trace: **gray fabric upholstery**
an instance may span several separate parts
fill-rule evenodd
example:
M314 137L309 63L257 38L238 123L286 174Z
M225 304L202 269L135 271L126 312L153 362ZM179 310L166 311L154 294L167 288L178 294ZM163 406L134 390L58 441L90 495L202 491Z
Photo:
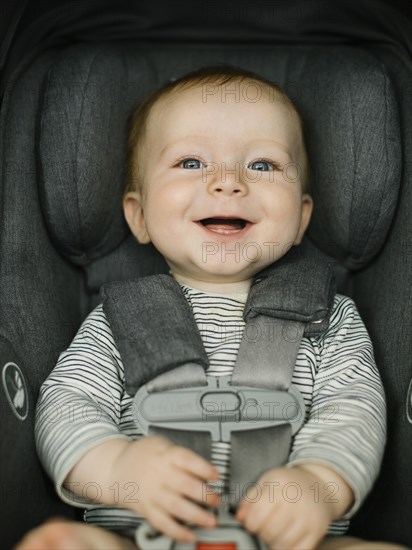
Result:
M324 251L334 258L342 292L354 297L374 343L377 362L384 381L388 402L389 437L382 474L368 501L353 522L353 534L412 544L409 511L410 502L412 439L405 404L410 379L411 335L412 216L411 170L407 159L412 147L412 125L407 87L411 71L388 50L376 47L374 52L348 45L322 46L225 45L221 47L155 45L148 50L133 44L101 45L83 43L39 56L6 90L1 112L1 177L2 209L0 277L0 324L5 345L2 360L9 360L9 346L25 359L21 366L35 400L39 386L56 363L59 353L66 349L86 314L99 302L98 292L101 284L113 280L165 272L165 261L150 245L140 246L132 239L120 212L126 115L134 104L163 81L204 64L226 62L254 70L282 85L302 110L307 127L308 147L312 160L315 212L307 235ZM42 473L24 468L28 457L2 446L2 463L5 471L19 472L26 492L43 483ZM19 519L19 495L15 493L7 499L8 520L21 533L55 510L57 498ZM24 424L18 421L13 433L19 438L33 423L32 411Z
M53 54L46 54L29 68L22 79L10 86L2 104L0 150L1 184L0 324L2 335L1 350L1 369L10 361L15 361L23 373L29 393L29 400L33 406L37 398L39 386L55 364L60 351L66 347L75 334L86 310L83 277L73 265L63 259L51 242L43 219L37 185L35 148L36 123L44 75L53 59ZM32 405L25 420L19 420L11 413L2 385L0 399L4 413L1 422L1 456L2 482L16 482L16 489L5 492L0 517L3 548L11 548L18 536L54 513L74 517L74 510L58 501L50 482L46 482L34 451L34 443L28 434L33 434L34 409Z
M412 526L410 518L412 487L412 363L412 241L410 237L412 233L412 175L410 158L412 149L412 120L410 87L411 77L410 68L396 59L384 47L374 49L376 57L384 64L394 86L400 113L400 127L402 142L401 186L395 216L382 251L367 267L353 274L351 295L355 300L374 344L375 357L385 388L388 410L388 438L380 476L357 521L353 522L353 532L362 536L386 539L391 528L393 539L412 547Z

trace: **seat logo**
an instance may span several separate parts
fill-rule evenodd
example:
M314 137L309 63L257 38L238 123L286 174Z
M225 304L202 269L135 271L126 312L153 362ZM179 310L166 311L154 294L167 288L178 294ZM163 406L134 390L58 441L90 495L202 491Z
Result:
M408 421L412 424L412 379L411 379L408 390L407 394L406 407L406 412Z
M28 393L26 383L22 371L15 363L10 362L5 364L2 370L2 381L5 394L6 394L7 400L14 414L19 420L24 421L28 414Z

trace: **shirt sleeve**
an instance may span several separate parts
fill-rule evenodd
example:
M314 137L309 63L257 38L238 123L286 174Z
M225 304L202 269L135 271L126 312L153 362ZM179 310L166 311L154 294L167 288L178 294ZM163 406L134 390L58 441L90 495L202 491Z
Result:
M123 392L123 366L108 323L100 304L87 317L67 350L60 354L56 366L41 387L36 410L35 433L37 451L40 459L47 472L54 481L57 492L62 499L71 505L85 507L97 504L94 499L98 497L99 487L92 482L85 487L83 497L76 495L62 486L67 475L80 458L90 449L107 440L115 438L128 438L119 428L121 413L121 400Z
M320 361L314 384L312 405L308 421L296 435L288 462L288 466L310 461L325 464L339 473L347 482L353 490L355 499L351 509L340 519L349 519L358 509L372 487L379 472L386 440L386 409L384 392L379 373L375 363L372 343L354 302L348 297L337 294L328 330L319 341ZM339 498L338 492L334 495L329 498Z

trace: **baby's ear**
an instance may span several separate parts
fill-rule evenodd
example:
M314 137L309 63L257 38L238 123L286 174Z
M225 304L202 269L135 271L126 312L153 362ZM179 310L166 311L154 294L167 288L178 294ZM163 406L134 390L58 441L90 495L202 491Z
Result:
M143 204L141 196L139 192L128 192L123 198L123 209L125 218L131 231L140 244L146 244L152 242L146 228L142 204Z
M312 197L308 194L303 194L302 199L302 203L301 222L297 237L294 244L300 244L304 234L309 224L313 210L313 201Z

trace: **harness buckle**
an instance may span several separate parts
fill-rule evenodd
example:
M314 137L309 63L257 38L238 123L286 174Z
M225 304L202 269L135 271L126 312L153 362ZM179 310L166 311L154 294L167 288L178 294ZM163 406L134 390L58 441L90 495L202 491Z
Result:
M293 436L304 423L305 407L302 395L292 384L287 391L245 386L231 386L231 376L207 376L207 386L172 389L149 393L145 384L138 390L133 401L134 415L143 432L147 434L151 426L180 430L210 432L212 441L230 442L230 434L234 431L263 428L290 423Z

